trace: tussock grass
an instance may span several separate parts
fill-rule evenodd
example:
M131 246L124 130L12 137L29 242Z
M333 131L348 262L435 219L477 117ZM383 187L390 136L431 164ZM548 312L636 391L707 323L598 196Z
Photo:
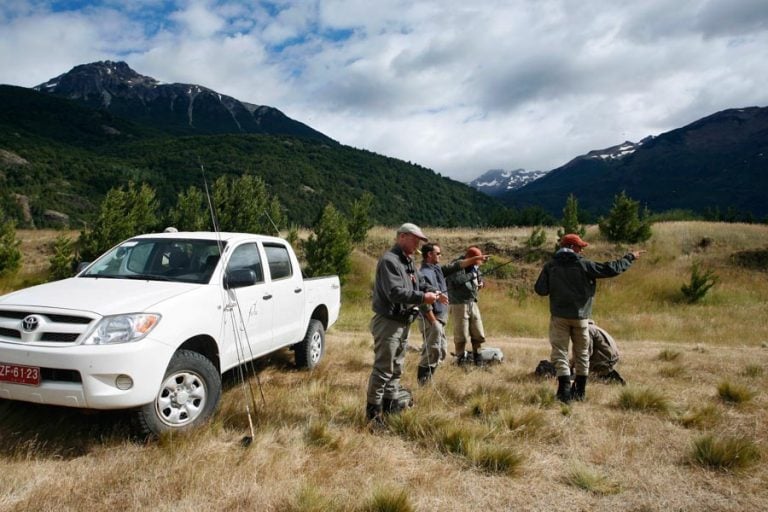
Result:
M474 466L486 472L491 473L501 474L509 476L516 476L521 473L525 459L519 452L510 447L494 444L485 444L479 445L470 445L471 448L469 458Z
M711 428L715 426L723 420L723 415L722 411L712 404L707 404L692 409L685 412L679 419L680 424L687 428Z
M717 389L718 395L724 402L734 404L742 404L750 401L757 394L752 390L745 386L728 380L723 380L718 384Z
M712 435L707 435L694 440L690 456L693 462L708 468L723 470L738 470L748 468L756 464L761 458L761 454L757 445L751 440L744 437L732 437L718 438Z
M659 360L669 362L673 361L677 361L682 356L681 352L676 350L670 349L663 349L657 357Z
M415 508L411 503L407 492L403 489L378 489L368 503L363 506L360 510L362 512L415 512Z
M622 390L618 398L618 406L623 409L630 410L656 412L665 413L669 411L671 406L669 399L658 391L648 388L641 388L628 386Z
M595 494L604 495L616 494L621 492L621 486L616 482L611 480L594 469L582 463L572 463L568 472L563 479L565 483L582 490L588 491Z
M672 366L664 366L659 368L658 372L659 376L667 378L682 378L688 376L688 371L686 367L681 365L674 365Z
M751 378L758 378L763 376L765 372L764 368L760 365L750 364L745 367L742 373L743 376Z

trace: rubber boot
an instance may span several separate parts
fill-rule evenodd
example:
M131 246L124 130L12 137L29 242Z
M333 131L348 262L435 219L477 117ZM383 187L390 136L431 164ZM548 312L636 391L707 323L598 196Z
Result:
M425 385L431 380L433 375L436 368L420 366L418 366L417 376L418 384L421 386Z
M576 375L572 391L572 399L579 401L584 401L586 397L585 393L588 377L583 375Z
M376 425L384 425L383 414L383 408L382 404L372 404L368 403L366 406L366 416L368 423Z
M569 403L571 400L571 385L570 376L566 375L567 376L558 376L558 388L556 394L556 398L563 403Z

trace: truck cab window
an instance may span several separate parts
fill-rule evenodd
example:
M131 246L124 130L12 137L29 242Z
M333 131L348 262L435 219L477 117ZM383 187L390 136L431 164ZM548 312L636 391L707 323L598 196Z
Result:
M242 269L251 269L255 272L257 282L263 282L264 278L261 261L257 244L253 243L248 243L239 246L235 249L227 265L227 271Z
M264 244L264 247L270 272L271 279L275 280L287 278L293 275L290 257L288 250L285 246L274 244Z

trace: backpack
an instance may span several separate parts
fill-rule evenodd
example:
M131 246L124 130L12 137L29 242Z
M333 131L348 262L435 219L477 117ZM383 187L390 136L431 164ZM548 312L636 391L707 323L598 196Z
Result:
M609 373L613 370L615 365L619 362L620 356L617 344L611 335L590 320L589 325L590 346L589 350L590 354L589 362L590 368L590 373L594 373L597 375L604 375Z

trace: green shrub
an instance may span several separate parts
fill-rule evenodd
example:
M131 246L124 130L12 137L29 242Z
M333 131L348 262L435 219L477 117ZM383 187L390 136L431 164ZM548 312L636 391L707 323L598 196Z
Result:
M324 209L320 219L314 227L314 231L303 244L304 253L307 263L305 271L308 277L313 277L334 274L338 275L341 282L345 283L345 277L351 269L350 255L352 250L352 245L346 220L330 202Z
M497 444L491 445L487 443L482 445L474 445L469 456L469 458L474 466L487 472L507 475L511 476L519 473L524 461L524 457L514 450L506 446Z
M664 349L659 353L658 358L659 360L668 362L678 360L682 354L680 352L675 350L669 349Z
M53 247L53 253L49 261L50 265L49 274L49 280L58 280L70 277L74 274L73 269L73 263L74 257L72 240L64 235L60 235L54 240Z
M19 247L21 243L16 237L15 224L11 221L7 221L0 225L0 277L13 275L21 268L22 256L21 251Z
M532 231L528 238L526 239L525 244L529 249L533 249L541 247L546 241L547 234L541 226L535 226Z
M650 221L647 219L648 215L647 211L641 216L639 212L639 202L632 200L623 192L615 197L613 205L608 217L601 218L598 223L601 234L610 241L617 242L636 243L648 240L652 234Z
M693 263L691 270L691 275L689 283L681 286L681 291L687 302L691 304L695 303L702 299L707 293L716 283L718 278L714 272L710 268L702 273L698 263Z
M397 490L391 489L379 489L375 491L369 503L360 509L364 512L413 512L416 510L410 502L407 492L401 489Z
M568 473L564 478L565 483L574 487L594 493L602 495L615 494L621 491L621 486L617 483L612 481L582 463L577 463L572 465Z

